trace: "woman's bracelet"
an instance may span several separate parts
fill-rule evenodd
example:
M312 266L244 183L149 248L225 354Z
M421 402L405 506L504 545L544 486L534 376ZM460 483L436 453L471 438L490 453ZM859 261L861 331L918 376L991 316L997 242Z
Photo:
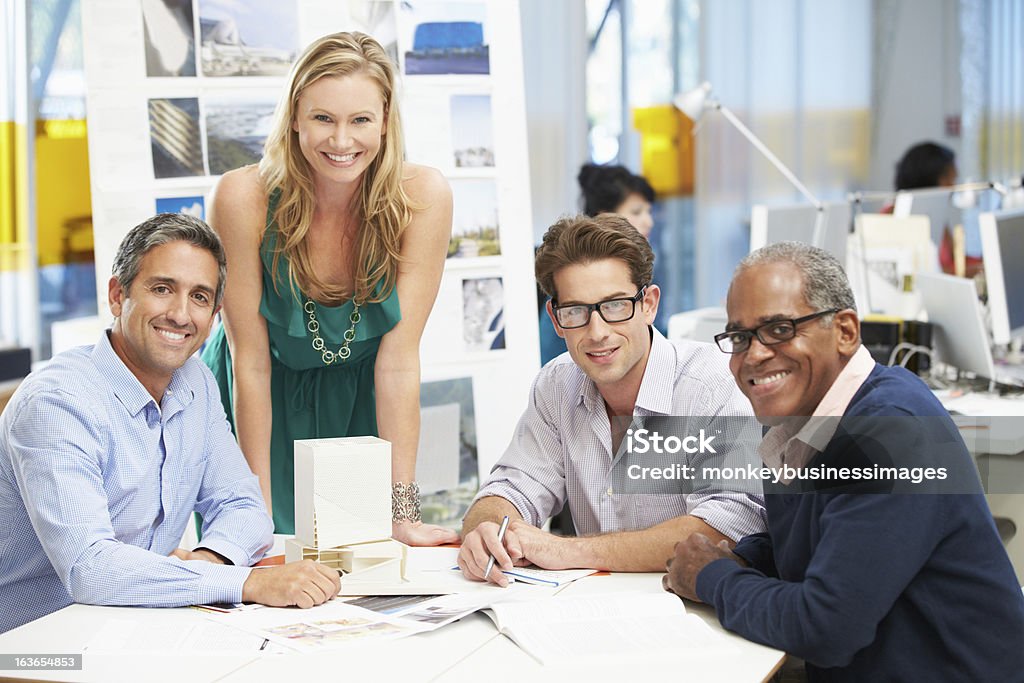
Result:
M409 483L397 482L393 483L392 492L392 516L394 522L421 522L421 505L419 484L414 481Z

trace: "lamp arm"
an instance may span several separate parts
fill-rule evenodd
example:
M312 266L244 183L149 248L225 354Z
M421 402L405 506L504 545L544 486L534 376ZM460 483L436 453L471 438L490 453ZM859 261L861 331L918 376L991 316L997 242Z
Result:
M785 176L788 181L808 199L819 211L823 209L823 205L795 175L790 171L788 167L769 150L729 109L717 102L708 104L713 108L718 109L725 118L759 151Z
M908 189L904 190L867 190L847 193L847 201L856 202L868 200L882 200L891 199L900 192L908 192L920 196L936 194L949 194L957 192L963 192L993 190L1000 194L1005 194L1007 187L998 181L982 181L978 182L969 182L946 186Z

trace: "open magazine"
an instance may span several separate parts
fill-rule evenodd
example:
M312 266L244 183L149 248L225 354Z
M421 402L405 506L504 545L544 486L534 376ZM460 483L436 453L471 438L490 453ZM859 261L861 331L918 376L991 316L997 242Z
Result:
M681 600L673 594L647 592L580 596L494 604L487 611L498 629L542 664L564 663L585 659L614 658L622 655L677 656L685 649L715 650L724 653L736 649L696 616L687 614Z

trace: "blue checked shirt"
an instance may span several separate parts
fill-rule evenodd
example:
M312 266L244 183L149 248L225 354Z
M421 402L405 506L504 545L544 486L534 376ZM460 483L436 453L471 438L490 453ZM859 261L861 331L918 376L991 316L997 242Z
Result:
M105 333L94 347L81 347L60 355L24 381L0 418L0 633L75 602L108 605L176 606L222 601L239 602L250 565L259 560L272 543L272 527L257 483L230 431L216 385L208 369L195 357L174 373L160 407L116 355ZM177 546L194 510L204 517L202 546L230 559L236 567L167 557Z
M627 454L622 447L613 454L611 428L603 399L593 381L574 363L567 352L544 366L534 383L526 412L519 420L512 441L475 498L498 496L510 501L527 522L539 527L568 501L578 535L645 529L682 514L696 516L732 540L767 529L760 486L755 493L724 489L719 486L699 487L685 494L646 494L616 490ZM741 418L731 424L753 425L752 410L729 371L727 357L711 344L670 341L653 329L651 349L634 410L635 417L702 416L711 420L710 425L725 424L725 418ZM750 447L749 459L757 456Z

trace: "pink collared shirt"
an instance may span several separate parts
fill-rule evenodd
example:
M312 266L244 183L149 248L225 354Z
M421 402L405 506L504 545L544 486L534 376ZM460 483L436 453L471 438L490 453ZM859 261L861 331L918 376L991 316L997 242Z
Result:
M860 346L837 377L813 413L809 418L794 417L768 431L758 448L758 452L762 459L769 467L776 468L786 465L795 468L802 468L818 453L823 451L833 436L840 420L852 399L874 369L875 361L864 346Z

